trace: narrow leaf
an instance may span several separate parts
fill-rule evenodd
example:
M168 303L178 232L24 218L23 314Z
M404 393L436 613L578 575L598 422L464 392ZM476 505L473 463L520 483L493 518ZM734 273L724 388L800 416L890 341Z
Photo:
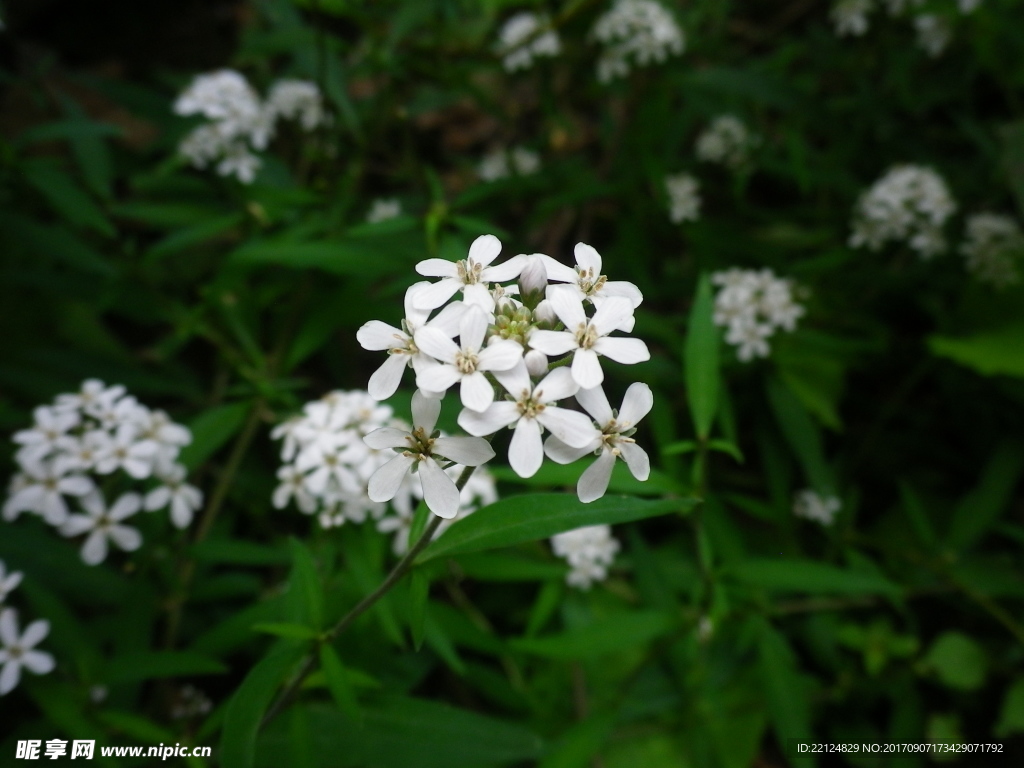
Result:
M719 332L713 321L714 301L710 278L705 274L700 279L695 300L690 313L688 330L684 350L684 363L687 400L691 411L696 434L702 440L708 437L716 413L721 382L719 366Z
M343 713L354 721L358 721L361 716L361 710L351 682L349 672L343 665L335 650L330 645L324 644L320 650L320 661L327 685L336 703Z

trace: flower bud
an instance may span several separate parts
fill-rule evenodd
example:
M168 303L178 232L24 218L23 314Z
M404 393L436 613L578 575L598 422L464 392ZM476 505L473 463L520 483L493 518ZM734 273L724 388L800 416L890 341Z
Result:
M549 301L546 299L537 304L534 310L534 319L538 326L547 329L554 328L558 322L558 318L554 311L553 307Z
M533 308L543 299L547 284L547 272L544 264L539 255L535 254L525 257L527 263L519 277L520 298L526 306Z
M548 369L548 360L547 356L537 350L528 350L524 356L525 365L531 377L539 378L545 375Z

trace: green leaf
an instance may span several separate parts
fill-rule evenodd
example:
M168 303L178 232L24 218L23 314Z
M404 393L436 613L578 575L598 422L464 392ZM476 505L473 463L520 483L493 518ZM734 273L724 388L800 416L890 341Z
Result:
M426 617L426 610L430 587L430 578L421 567L412 571L409 581L409 625L412 636L414 649L418 651L422 645L424 637L424 625Z
M1024 679L1019 679L1007 690L997 725L994 730L994 735L998 738L1006 738L1015 733L1024 733Z
M359 721L362 715L348 671L343 665L335 650L329 644L323 644L320 649L320 661L327 685L337 705L343 713L354 721Z
M223 663L211 657L191 651L153 651L112 657L100 679L109 684L141 681L149 679L226 673L228 669Z
M811 560L783 558L752 558L732 566L726 573L740 582L772 591L788 591L815 594L877 594L898 595L900 591L897 586L883 577L863 572L844 569Z
M160 257L171 255L217 237L239 226L245 220L242 213L233 213L207 220L174 231L149 248L146 252L147 259L154 260Z
M204 412L189 423L188 427L192 433L192 442L181 450L178 461L191 470L201 465L240 430L252 406L250 402L238 402L212 408Z
M594 461L593 457L587 457L563 466L552 462L545 462L537 472L529 478L522 478L509 467L499 467L490 468L491 474L498 480L534 488L549 489L553 487L575 488L581 475ZM609 492L640 496L660 496L668 494L681 494L686 491L674 478L653 468L647 481L640 481L633 477L624 462L618 461L613 467L612 475L609 485Z
M229 539L215 539L211 538L189 547L190 555L198 561L242 565L277 565L289 562L291 558L288 553L279 548L254 542Z
M669 632L676 624L671 614L659 611L637 611L619 613L588 625L557 634L540 637L526 637L509 640L510 647L520 651L553 659L590 659L617 652L641 647L652 640Z
M977 643L961 632L949 631L940 635L930 647L922 662L925 668L933 671L941 682L949 687L961 690L975 690L984 683L987 665L985 653Z
M23 170L26 180L48 201L55 211L70 223L80 226L87 227L107 236L114 236L115 230L102 211L88 194L75 183L73 179L51 163L33 162L24 164Z
M760 677L779 746L785 748L791 739L807 742L812 741L810 703L806 687L801 679L795 656L785 637L764 620L759 620L757 645ZM814 758L808 758L804 765L814 765Z
M906 513L917 536L922 543L931 548L937 544L938 538L920 498L908 484L901 482L899 487L902 501L902 508Z
M534 494L500 500L455 523L417 558L420 563L439 557L488 550L551 537L557 533L591 525L624 523L673 512L689 511L696 503L696 499L684 498L649 501L620 496L608 496L585 505L572 494Z
M684 350L684 361L686 393L697 436L702 440L707 439L717 410L719 393L721 386L719 354L720 350L719 332L713 321L714 302L712 286L708 274L703 274L699 282L695 300L690 313L688 330Z
M1024 450L1019 443L1005 442L996 448L986 467L977 487L964 497L954 511L946 541L947 545L957 551L965 550L976 544L995 523L1007 507L1024 469Z
M538 768L587 768L609 738L614 728L615 717L609 713L590 716L585 720L570 727L546 755Z
M147 742L151 744L172 744L181 741L181 737L170 730L140 715L131 712L109 709L104 709L95 714L98 719L119 735L127 735L139 742ZM200 758L189 755L182 758L186 763L194 768L205 768L207 764Z
M460 569L467 577L479 581L508 582L531 581L539 581L564 578L567 570L565 563L539 559L512 552L491 552L457 556L456 561Z
M927 341L932 352L938 356L945 357L987 376L1002 374L1024 378L1024 344L1020 343L1024 335L1024 323L1018 320L997 328L981 331L971 336L963 337L953 337L937 335L930 336Z
M255 631L290 639L305 640L317 639L320 635L319 631L307 626L289 623L282 623L272 622L270 623L260 623L253 625L252 629Z
M304 653L305 645L289 645L267 656L251 669L227 705L220 747L221 765L225 768L250 768L254 763L256 740L262 718L282 682L286 679Z
M767 380L768 399L783 434L792 449L797 456L808 480L819 493L835 492L836 486L832 471L825 460L820 430L800 401L778 378L773 377Z
M1011 188L1016 198L1019 210L1024 216L1024 121L1020 120L1005 125L998 131L1002 142L1002 167Z
M233 251L229 257L231 263L244 266L273 264L294 269L319 269L339 275L376 276L391 273L408 265L409 258L395 255L387 245L374 241L384 239L352 238L345 240L310 242L278 241L252 241Z
M324 599L322 583L312 555L306 547L293 537L289 542L292 553L293 569L289 579L288 596L289 612L294 619L306 622L317 629L322 628Z

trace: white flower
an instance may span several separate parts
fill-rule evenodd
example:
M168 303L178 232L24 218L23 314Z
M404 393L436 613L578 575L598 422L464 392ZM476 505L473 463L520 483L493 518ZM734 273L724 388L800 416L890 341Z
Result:
M81 551L82 560L89 565L96 565L105 560L108 552L108 540L114 543L121 550L129 552L138 549L142 543L142 538L137 530L121 524L123 520L137 513L142 508L142 498L136 493L124 493L108 511L100 493L89 493L79 501L87 514L72 514L60 528L61 534L67 537L73 537L89 532Z
M178 528L186 528L191 522L194 514L202 505L203 495L197 488L184 482L186 475L186 468L178 463L158 468L156 475L162 484L148 493L145 498L144 506L147 511L154 511L170 505L172 523Z
M578 448L570 447L555 437L548 438L544 447L549 458L561 464L568 464L590 453L596 453L599 458L580 476L576 491L581 502L588 503L602 497L607 490L616 458L622 458L638 481L646 481L651 470L648 454L631 439L637 424L653 407L653 395L648 384L634 383L627 389L621 408L617 413L612 409L602 388L582 389L576 393L576 399L596 421L599 433L590 444Z
M261 118L262 105L258 96L243 75L233 70L224 69L196 77L188 88L179 96L174 105L174 112L179 115L201 115L211 120L218 121L227 135L236 136L247 134Z
M135 479L147 478L152 472L154 463L159 447L153 440L139 439L139 429L132 423L122 423L113 436L108 436L102 440L103 444L97 455L95 471L101 474L109 474L120 468Z
M15 572L7 573L5 564L0 559L0 606L4 603L8 595L21 583L23 576L22 572Z
M297 119L304 131L311 131L325 123L326 119L320 90L315 83L300 80L282 79L272 85L267 99L266 108L273 118Z
M818 522L825 526L831 526L842 505L839 499L834 496L821 496L816 491L808 489L797 493L794 500L793 512L795 516Z
M197 126L182 139L178 146L178 152L194 167L203 169L223 155L236 143L236 139L225 132L218 123Z
M22 445L19 455L23 461L35 462L68 445L68 431L77 426L81 419L77 412L59 408L41 406L36 408L33 413L35 423L31 429L17 432L13 435L13 441Z
M454 262L432 257L416 264L416 270L420 275L443 278L417 292L413 304L420 309L433 309L445 303L458 292L462 290L465 303L476 304L491 313L496 303L488 288L489 283L511 280L518 276L523 266L521 257L514 257L500 265L490 266L501 250L500 242L494 235L483 235L476 238L470 247L467 259Z
M68 509L62 495L82 496L93 489L93 482L85 476L67 474L66 462L52 461L22 464L23 476L17 490L10 495L3 508L4 519L10 521L14 519L22 512L31 512L41 515L49 525L62 525L68 517Z
M878 252L888 240L905 241L925 260L945 251L946 246L941 230L947 219L955 212L957 207L943 179L931 168L909 165L898 165L891 169L860 197L855 209L849 245L855 248L863 246Z
M599 386L605 379L599 359L602 355L622 364L633 364L651 359L649 351L643 340L632 338L610 337L610 333L618 329L633 313L633 305L629 300L620 296L611 296L602 302L591 319L587 317L582 304L571 289L553 288L549 293L549 299L559 319L564 323L566 331L535 330L529 337L530 346L549 356L557 356L571 351L573 355L571 367L572 376L580 387L588 389Z
M125 393L125 387L118 385L108 387L101 381L97 379L88 379L83 382L78 392L58 395L56 402L58 408L73 410L80 410L90 416L97 417L97 410L105 408L105 404L113 403L122 397Z
M759 357L769 357L770 347L767 340L774 332L772 326L763 323L751 322L750 323L736 324L730 326L725 337L727 343L737 346L737 356L740 361L747 362Z
M1018 264L1024 254L1024 234L1015 220L1008 216L981 212L968 218L966 224L966 239L959 249L966 259L966 267L978 280L1000 288L1017 283L1020 279Z
M460 494L455 482L444 472L434 457L439 456L459 464L474 467L487 462L494 457L494 451L485 440L474 437L448 437L434 436L434 427L440 411L440 401L415 392L412 399L413 431L408 431L392 428L381 428L364 437L365 444L374 449L402 449L398 454L374 473L369 482L368 495L374 501L383 502L393 499L408 472L415 471L420 477L424 499L429 509L440 517L451 518L457 514L460 504Z
M917 34L918 45L932 58L938 57L947 48L952 36L952 31L948 22L942 17L932 14L924 14L914 17L914 24Z
M477 169L477 173L483 181L495 181L510 176L508 153L503 149L497 149L484 156Z
M14 609L8 608L0 611L0 685L0 696L7 694L17 686L23 667L36 674L46 674L54 669L55 663L51 654L34 649L43 639L49 634L49 622L42 620L34 621L26 627L24 634L19 633L17 615Z
M696 221L700 216L701 198L699 194L699 182L694 176L684 173L666 177L665 183L670 205L669 219L674 223L680 223L684 221Z
M402 207L400 201L396 198L378 199L373 202L366 218L367 223L377 223L392 219L401 215L402 211Z
M560 41L556 31L550 27L550 19L545 15L540 15L528 12L520 12L509 18L502 27L499 33L498 55L502 56L504 68L510 72L531 67L535 57L559 55L560 49Z
M759 142L758 138L750 134L745 125L734 115L722 115L715 118L704 132L699 135L695 147L696 156L700 160L722 164L734 170L744 166L748 163L750 150Z
M285 507L293 497L301 512L311 514L315 512L317 506L315 497L307 490L305 480L306 474L293 465L285 465L278 470L277 476L281 483L274 491L272 501L274 507L280 509Z
M221 160L215 168L220 176L235 176L240 182L248 184L253 182L257 172L262 164L262 160L256 155L252 153L246 145L238 143L227 148Z
M767 341L778 329L794 330L797 321L806 310L794 300L794 288L790 280L777 278L771 270L747 270L732 268L712 275L712 282L721 287L715 299L713 323L727 328L726 341L737 346L737 357L744 362L769 355L770 347Z
M490 371L507 371L522 360L523 350L515 341L496 339L484 347L489 319L479 307L471 305L462 316L460 323L460 341L458 345L442 331L428 326L418 329L414 338L418 348L438 361L440 365L425 367L417 374L417 387L428 392L444 392L456 383L460 382L460 397L464 406L476 411L484 411L494 401L494 390L484 373Z
M538 171L541 163L539 154L523 146L516 146L511 149L509 154L511 166L517 175L522 176L532 175Z
M538 254L545 266L549 280L567 284L573 288L580 301L588 300L599 307L601 302L611 297L622 297L628 299L633 309L642 303L643 296L635 284L625 281L610 281L602 273L602 258L595 248L584 243L577 243L574 249L574 254L577 266L573 268L562 264L551 257L543 254ZM631 312L627 323L617 329L628 332L633 329ZM555 289L554 285L548 291L549 295Z
M868 30L869 24L868 15L873 10L874 0L839 0L833 4L829 14L835 29L835 33L839 36L861 36Z
M607 525L588 526L557 534L551 538L551 545L555 554L566 559L572 568L567 577L567 583L581 589L589 589L593 582L604 580L607 576L607 571L620 547L619 543L611 534L611 528Z
M628 75L632 64L643 66L656 62L663 62L671 55L678 55L683 52L685 41L684 34L672 14L664 7L653 0L617 0L613 7L598 19L592 31L592 37L604 45L597 69L598 80L603 83Z
M464 408L458 419L458 424L471 435L483 436L492 434L503 427L515 424L515 430L509 448L509 464L520 477L532 477L543 463L542 426L570 447L582 447L593 442L596 432L590 421L584 414L555 406L554 403L576 393L579 388L568 368L557 368L534 386L524 365L519 365L509 371L496 373L496 377L514 399L494 403L483 413Z
M958 7L961 13L966 15L971 13L981 5L982 0L958 0Z
M394 394L400 383L402 375L408 365L418 373L437 364L434 359L421 351L414 341L414 335L422 328L429 327L450 339L458 333L460 318L468 307L461 303L453 303L443 308L436 317L429 321L430 309L419 309L416 305L416 298L419 292L432 285L425 280L410 287L405 294L405 318L400 329L376 320L365 323L357 332L357 339L362 347L369 350L387 350L389 356L371 377L368 386L369 394L376 399L383 400Z

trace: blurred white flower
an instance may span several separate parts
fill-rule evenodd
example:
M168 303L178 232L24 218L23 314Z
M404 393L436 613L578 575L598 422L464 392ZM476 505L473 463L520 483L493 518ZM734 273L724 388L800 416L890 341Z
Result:
M552 27L548 15L520 12L510 17L502 27L499 33L499 42L496 48L497 54L502 57L504 69L509 72L531 68L535 58L557 56L561 51L560 41L557 33Z
M0 696L5 695L14 689L20 680L22 667L38 675L50 673L56 665L51 654L34 649L49 634L49 622L45 620L37 620L28 625L23 634L19 632L17 614L13 608L0 609L0 677Z
M142 545L142 537L136 529L123 525L122 521L137 513L142 508L142 499L137 493L127 493L118 498L108 510L102 497L97 493L91 493L82 497L80 503L87 514L75 514L70 516L60 528L61 534L67 537L75 537L87 532L89 533L82 547L81 554L83 561L90 565L97 565L106 559L108 552L108 541L113 543L120 549L127 552L134 551Z
M21 512L28 512L39 514L49 525L62 525L70 514L63 495L81 496L93 490L93 483L89 478L76 474L68 474L67 463L58 459L35 462L21 462L22 472L18 482L3 506L3 518L8 521L14 520Z
M513 174L520 176L528 176L536 173L540 168L541 163L539 154L521 145L508 150L502 148L496 149L484 156L477 168L477 173L483 181L494 181L508 177Z
M938 57L947 47L952 37L952 30L947 20L934 14L922 14L915 17L913 21L917 35L917 45L933 58Z
M874 0L839 0L833 4L829 14L835 29L835 33L839 36L861 36L868 30L869 24L868 16L874 6Z
M759 138L751 134L743 122L733 115L722 115L713 119L707 128L698 136L695 146L696 155L699 160L721 164L734 170L744 167L750 159L750 152L759 142Z
M279 117L291 120L297 120L305 131L312 131L326 122L326 114L324 110L323 101L319 87L313 82L291 79L280 79L271 86L265 107L271 116L272 121Z
M33 411L34 423L32 429L16 432L12 439L23 447L19 451L19 460L27 462L36 462L51 454L68 446L70 439L67 432L79 424L80 418L79 414L73 411L52 407L40 406Z
M217 122L225 135L231 137L247 135L261 118L262 105L258 95L242 74L234 70L224 69L195 77L190 86L180 94L174 104L174 112L181 116L200 115Z
M555 554L566 559L572 568L566 579L569 585L586 590L596 581L603 581L607 576L607 570L620 548L619 542L611 535L611 528L607 525L594 525L580 528L554 535L551 539L552 548Z
M646 66L652 63L665 61L670 55L678 55L683 52L685 44L684 33L669 10L653 0L616 0L615 4L597 20L591 34L593 38L602 44L603 48L597 67L597 79L603 83L628 75L633 65Z
M665 185L669 200L669 218L674 223L680 223L684 221L697 221L700 216L701 198L699 192L699 183L695 176L685 173L679 173L665 178Z
M712 274L712 282L721 288L715 298L713 322L727 328L726 342L737 346L737 357L744 362L769 355L770 347L767 340L780 328L790 331L794 330L797 321L806 311L795 301L793 285L789 280L777 278L771 270L747 270L734 268Z
M402 207L400 201L396 198L380 199L374 200L366 217L367 223L377 223L395 218L402 214Z
M203 495L197 488L184 482L187 470L182 464L172 464L168 466L158 466L155 475L161 485L149 492L145 497L144 506L147 511L157 510L170 506L170 519L177 528L186 528L191 522L194 514L202 505Z
M0 605L3 605L8 595L21 583L23 576L22 572L15 572L7 573L5 563L0 559Z
M793 512L795 516L814 521L824 526L831 526L842 505L840 500L834 496L822 496L810 488L797 493L794 499Z
M219 162L216 167L217 173L223 176L235 176L240 182L248 184L253 182L258 171L262 164L262 160L256 155L252 153L246 145L239 143L235 143L226 148Z
M966 224L966 238L959 249L965 258L966 266L979 282L987 283L999 288L1018 283L1020 279L1019 265L1024 255L1024 234L1015 220L1009 216L989 213L979 213L968 218Z
M958 7L961 13L966 15L971 13L981 5L982 0L958 0Z

